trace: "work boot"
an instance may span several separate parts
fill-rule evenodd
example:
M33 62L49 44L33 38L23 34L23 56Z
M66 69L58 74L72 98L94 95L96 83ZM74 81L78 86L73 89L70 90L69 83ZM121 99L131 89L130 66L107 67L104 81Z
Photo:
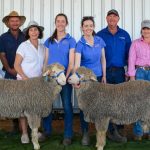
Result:
M84 131L82 138L81 143L83 146L87 146L90 145L90 140L89 133L86 131Z
M139 136L135 135L134 138L135 141L142 141L142 136Z
M109 139L115 142L125 142L123 143L127 142L127 138L120 135L116 129L111 133L107 133L109 134L107 135L108 139Z
M44 132L43 133L39 132L38 133L38 141L40 142L44 142L47 138L51 137L49 136L51 135Z
M63 141L63 145L66 146L67 146L72 144L72 142L71 138L64 138Z

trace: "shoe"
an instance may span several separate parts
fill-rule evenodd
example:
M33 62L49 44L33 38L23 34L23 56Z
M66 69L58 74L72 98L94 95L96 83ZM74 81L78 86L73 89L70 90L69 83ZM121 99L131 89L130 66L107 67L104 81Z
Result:
M134 140L137 141L142 141L142 136L136 136L138 135L134 136Z
M127 138L120 135L116 129L111 133L109 132L107 135L108 139L109 139L115 142L121 142L126 143L127 142Z
M82 138L81 143L83 146L87 146L90 145L90 138L88 132L86 132L88 131L84 132Z
M67 146L72 144L72 142L71 138L64 138L63 141L63 145L66 146Z
M48 138L50 137L50 134L38 132L38 140L39 142L43 142Z
M21 142L22 144L26 144L29 143L29 139L28 134L22 134L21 138Z

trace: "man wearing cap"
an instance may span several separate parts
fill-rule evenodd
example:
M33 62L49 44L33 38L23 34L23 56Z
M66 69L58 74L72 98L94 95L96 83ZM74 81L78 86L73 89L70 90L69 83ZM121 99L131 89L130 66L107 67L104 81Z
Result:
M128 72L129 77L130 75L130 80L145 80L150 81L150 20L143 20L141 24L141 37L133 41L131 47L129 51L129 55ZM141 121L139 121L134 124L133 132L134 130L134 135L135 135L134 139L139 141L142 140L143 132L142 126L141 125ZM148 138L150 141L150 133L148 130Z
M14 62L16 54L16 51L19 45L25 40L24 35L19 28L22 24L23 25L26 19L25 16L19 16L19 14L15 11L11 11L9 15L6 16L2 19L3 23L10 29L8 31L0 36L0 55L1 61L3 65L3 69L5 72L5 78L10 79L16 79L16 74L17 74L14 68Z
M98 37L99 36L105 41L106 45L105 49L106 61L106 74L107 82L111 84L116 84L120 83L125 82L125 71L124 67L127 65L128 55L129 50L131 43L131 39L129 35L126 31L122 29L117 25L120 19L118 11L114 9L108 11L106 18L106 19L108 26L97 33ZM125 142L127 141L126 137L122 137L117 131L120 126L110 123L109 127L109 131L108 138L109 138L114 141L121 142Z

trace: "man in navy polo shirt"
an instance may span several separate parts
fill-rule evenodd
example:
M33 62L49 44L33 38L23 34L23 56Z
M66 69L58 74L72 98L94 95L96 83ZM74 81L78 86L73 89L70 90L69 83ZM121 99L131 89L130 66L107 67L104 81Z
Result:
M3 65L3 69L5 72L5 78L10 79L16 79L16 74L17 74L14 68L14 64L16 53L16 51L18 47L25 39L24 35L19 28L22 24L23 25L26 19L25 16L19 16L19 14L15 11L11 11L9 15L5 16L2 20L3 22L9 29L8 31L0 36L0 53L1 61Z
M117 25L120 18L118 13L115 9L111 9L113 10L108 11L106 18L108 26L97 33L97 35L101 37L105 42L106 44L105 50L106 60L106 66L107 66L106 70L106 74L107 82L111 84L116 84L120 83L125 82L125 70L124 68L127 64L128 58L128 54L131 43L131 39L129 35L126 31L122 29ZM123 137L118 133L117 128L120 127L115 125L115 124L110 123L109 128L109 134L108 138L109 138L114 141L121 142L125 142L127 141L126 137Z

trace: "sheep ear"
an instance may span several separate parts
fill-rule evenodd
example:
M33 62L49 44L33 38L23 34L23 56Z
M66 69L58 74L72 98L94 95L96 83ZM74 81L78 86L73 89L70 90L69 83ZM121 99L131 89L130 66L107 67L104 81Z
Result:
M50 71L48 70L42 74L44 75L42 76L46 76L50 74Z
M91 76L90 80L94 81L98 81L97 80L94 76Z

